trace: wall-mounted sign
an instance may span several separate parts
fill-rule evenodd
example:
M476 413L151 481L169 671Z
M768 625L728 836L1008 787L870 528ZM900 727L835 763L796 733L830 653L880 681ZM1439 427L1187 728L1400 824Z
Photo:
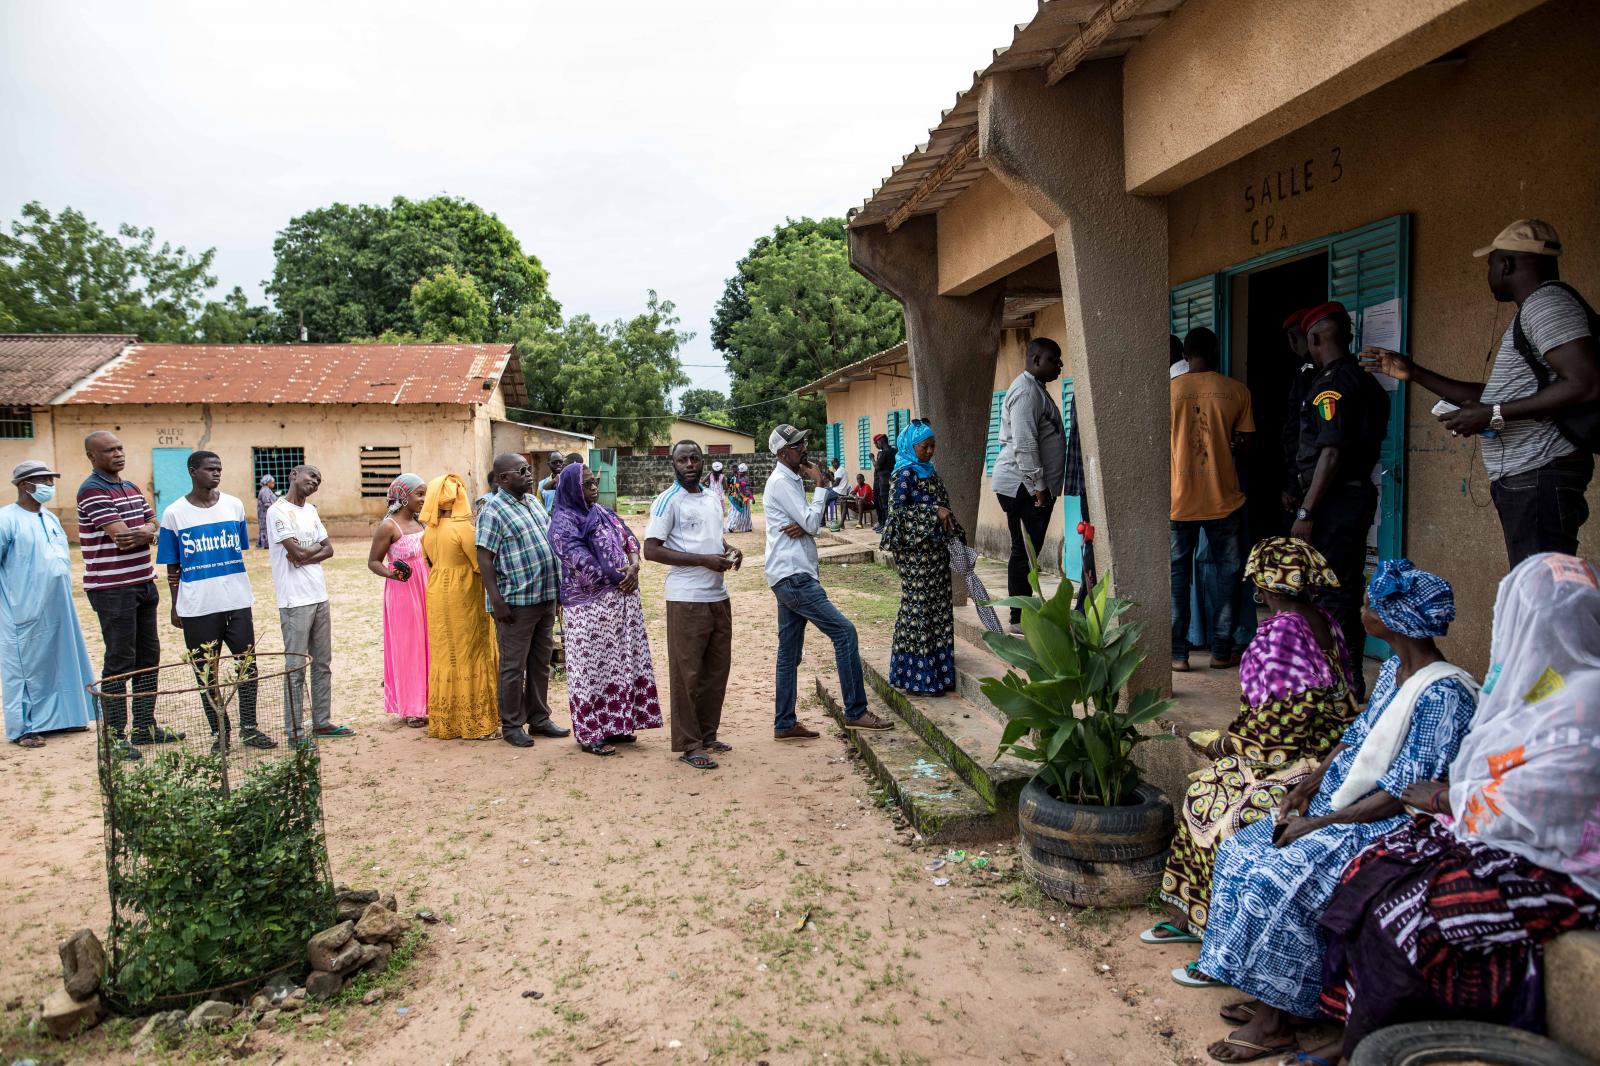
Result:
M186 442L183 428L157 428L157 446L181 446Z
M1342 179L1344 168L1341 160L1342 148L1335 146L1329 149L1326 159L1309 157L1288 167L1269 172L1246 184L1243 189L1244 213L1250 217L1250 242L1253 247L1288 241L1286 209L1291 201L1311 194L1324 186L1336 184Z

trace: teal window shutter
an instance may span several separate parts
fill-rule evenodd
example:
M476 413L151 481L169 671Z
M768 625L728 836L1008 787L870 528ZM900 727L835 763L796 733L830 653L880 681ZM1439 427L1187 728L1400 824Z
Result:
M843 426L842 422L832 422L827 425L826 440L827 457L831 460L837 459L842 462L843 455L842 450L842 432Z
M1209 328L1220 333L1217 323L1218 293L1218 278L1214 275L1208 275L1171 288L1169 295L1169 327L1171 334L1182 340L1190 330L1199 327Z
M902 408L890 411L887 415L887 431L891 444L897 444L900 432L910 424L910 410Z
M872 469L872 460L870 416L859 416L858 421L858 442L860 467L864 472Z
M1002 411L1006 390L995 390L992 395L985 459L985 476L991 476L1000 451L1000 432Z

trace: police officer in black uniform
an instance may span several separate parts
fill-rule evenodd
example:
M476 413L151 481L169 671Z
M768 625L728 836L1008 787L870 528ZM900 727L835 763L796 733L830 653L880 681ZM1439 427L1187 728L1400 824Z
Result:
M1302 320L1310 355L1320 370L1311 382L1299 413L1300 433L1296 464L1303 495L1290 534L1310 542L1327 560L1341 587L1324 595L1322 603L1339 624L1357 668L1355 677L1357 701L1365 699L1365 681L1360 666L1365 635L1360 619L1365 584L1364 573L1368 532L1376 515L1378 491L1372 477L1387 432L1389 396L1351 352L1352 322L1343 304L1330 301L1308 311Z
M1283 480L1282 506L1291 524L1295 511L1300 507L1303 490L1298 478L1298 462L1301 409L1312 381L1322 371L1309 354L1302 322L1308 308L1299 308L1285 318L1282 327L1290 357L1296 369L1288 394L1282 430Z

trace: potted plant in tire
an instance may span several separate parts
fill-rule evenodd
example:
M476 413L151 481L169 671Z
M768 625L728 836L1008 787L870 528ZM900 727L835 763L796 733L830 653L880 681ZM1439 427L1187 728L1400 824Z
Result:
M1171 805L1160 791L1140 781L1130 753L1146 737L1136 728L1162 714L1172 703L1153 688L1137 693L1123 705L1122 691L1144 657L1138 649L1139 625L1118 621L1132 603L1108 595L1108 574L1091 590L1081 610L1073 605L1073 584L1065 579L1051 598L1042 598L1036 565L1029 578L1036 595L995 601L992 606L1020 608L1023 637L988 631L984 643L1011 667L1004 677L981 679L982 693L1008 718L999 749L1040 766L1020 796L1018 813L1023 871L1044 891L1056 899L1080 906L1121 906L1144 902L1159 884L1175 824Z

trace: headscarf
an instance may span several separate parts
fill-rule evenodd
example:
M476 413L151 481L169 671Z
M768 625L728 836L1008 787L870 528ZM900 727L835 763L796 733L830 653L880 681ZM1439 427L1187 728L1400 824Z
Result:
M387 505L386 515L392 515L402 508L407 497L416 489L425 485L425 481L418 475L408 472L401 474L392 482L387 491L386 496Z
M1417 639L1443 637L1456 614L1452 588L1445 579L1416 567L1409 559L1381 561L1368 587L1368 596L1371 607L1385 625L1396 634Z
M1567 875L1592 895L1600 895L1600 577L1592 564L1572 556L1548 553L1527 558L1500 583L1494 614L1491 665L1473 723L1449 771L1453 831L1460 839L1481 841Z
M748 473L749 468L747 464L741 462L737 467L738 473L742 475Z
M566 525L570 526L579 539L586 539L604 520L604 509L597 504L591 505L584 499L583 484L587 470L583 463L568 463L558 476L555 500L555 515Z
M1259 588L1288 596L1300 597L1315 590L1339 588L1339 582L1324 557L1306 541L1291 537L1274 536L1263 539L1250 550L1245 569L1245 577Z
M928 479L935 475L934 463L921 460L915 455L915 446L936 436L930 425L925 419L917 419L910 422L900 433L896 442L897 456L894 471L897 475L902 469L911 468L919 478Z
M720 473L723 469L723 463L720 461L713 461L711 468L713 472Z
M262 475L259 481L259 486L264 487L271 483L275 483L275 478L269 474L267 475Z
M441 558L444 521L452 519L470 518L472 514L471 500L463 478L452 473L436 477L428 483L424 506L418 518L425 526L422 542L425 555L433 561ZM477 566L475 551L466 551L470 565L475 571Z

